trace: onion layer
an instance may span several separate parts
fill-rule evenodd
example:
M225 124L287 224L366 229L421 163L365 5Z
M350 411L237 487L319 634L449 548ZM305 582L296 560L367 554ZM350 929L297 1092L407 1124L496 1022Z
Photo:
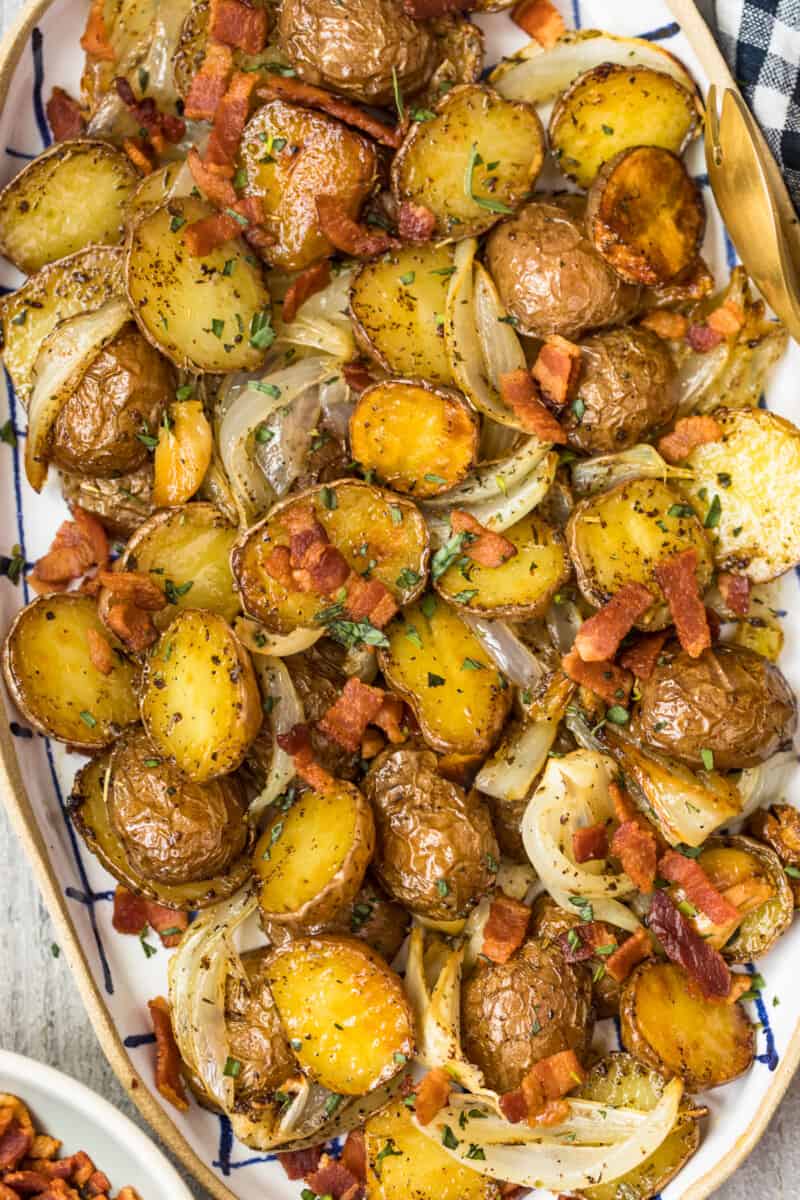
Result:
M304 709L285 664L280 659L257 656L253 661L264 701L269 700L269 721L273 739L272 760L264 787L261 792L251 803L249 809L250 816L255 819L284 792L294 778L295 769L292 757L280 747L277 740L279 735L286 734L294 725L303 723L305 719Z

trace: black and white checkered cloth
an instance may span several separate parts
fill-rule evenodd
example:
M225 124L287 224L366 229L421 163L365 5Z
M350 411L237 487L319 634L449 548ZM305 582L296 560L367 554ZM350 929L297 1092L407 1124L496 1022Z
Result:
M713 0L718 41L731 69L760 125L780 167L796 207L800 213L800 0Z

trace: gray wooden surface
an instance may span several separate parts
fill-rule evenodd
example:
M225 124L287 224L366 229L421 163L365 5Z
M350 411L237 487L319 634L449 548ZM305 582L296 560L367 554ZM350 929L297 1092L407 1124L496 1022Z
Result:
M99 1092L146 1129L143 1121L127 1098L106 1061L82 1007L76 987L63 958L53 957L54 931L20 847L0 807L0 1033L0 1045L55 1066ZM800 1124L800 1076L797 1077L758 1148L728 1183L715 1194L717 1200L794 1200L800 1195L800 1140L796 1132ZM4 28L21 6L21 0L0 0L0 27ZM196 1200L211 1200L205 1190L188 1180Z

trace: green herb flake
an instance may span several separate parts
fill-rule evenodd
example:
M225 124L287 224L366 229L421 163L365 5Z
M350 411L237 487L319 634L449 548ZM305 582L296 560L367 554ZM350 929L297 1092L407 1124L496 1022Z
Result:
M475 659L467 656L463 661L461 669L473 671L484 670L486 665Z
M166 579L164 585L164 594L169 604L177 604L180 598L187 594L193 586L194 581L190 580L178 585L172 579Z
M450 892L450 886L446 878L441 878L437 880L436 886L439 894L443 898L448 896Z
M428 687L433 688L444 686L446 681L444 677L428 671L427 682Z
M95 728L97 724L97 720L90 711L84 710L80 712L80 719L90 728Z
M323 506L326 510L332 511L338 509L338 502L336 494L334 490L327 486L323 486L320 491L320 499Z
M342 1103L343 1097L337 1094L332 1094L326 1101L324 1108L325 1114L327 1117L331 1117L335 1113Z
M586 410L585 401L580 396L576 396L570 406L572 413L579 424L582 420Z
M156 947L154 946L145 939L148 931L146 926L145 928L139 936L139 941L146 958L149 959L157 953Z
M221 274L222 273L223 276L228 277L232 276L236 266L236 259L229 259L225 261Z
M435 552L431 564L432 580L437 581L453 564L460 555L467 535L463 532L459 532L450 537L446 543Z
M416 587L420 580L419 574L415 571L409 568L403 568L397 577L395 582L398 587L404 590Z
M674 503L667 511L668 516L676 518L689 518L695 516L694 510L690 505L683 503Z
M433 593L429 593L423 597L420 607L425 617L430 621L436 612L437 602L437 598Z
M186 223L186 219L179 215L175 215L171 218L170 225L170 231L174 233L180 230Z
M276 399L280 397L281 393L281 388L277 385L258 380L252 382L249 386L255 390Z
M449 1126L445 1125L442 1132L442 1143L445 1148L453 1150L457 1148L459 1144L459 1140L457 1139Z
M212 318L211 323L211 331L216 338L222 338L225 323L224 319L216 318Z
M180 402L186 401L194 396L195 392L195 385L192 383L182 385L176 389L176 399Z
M402 1152L397 1149L393 1140L389 1137L376 1156L373 1168L375 1175L380 1179L383 1161L389 1157L393 1157L402 1156Z
M470 150L464 180L464 189L465 195L480 207L494 213L509 215L515 211L505 204L492 198L476 195L475 190L474 178L475 168L483 164L483 160L477 149L477 143L473 143Z
M262 423L255 429L255 441L259 444L265 444L271 441L275 436L275 432L264 423Z
M423 649L423 645L421 637L415 626L408 624L405 628L404 632L407 639L419 649Z
M269 348L275 339L276 334L271 324L271 314L268 308L254 314L251 320L249 335L250 345L257 349L264 350Z
M606 719L612 723L618 725L623 725L627 724L630 718L629 711L624 707L620 705L613 705L607 710Z
M467 1159L478 1160L485 1160L486 1156L483 1148L476 1144L470 1144L469 1148L465 1156Z
M241 1070L241 1062L237 1059L227 1056L223 1071L224 1076L231 1078L237 1078Z
M721 502L718 494L715 494L705 518L704 523L704 528L711 529L719 526L721 515Z
M50 950L52 957L57 959L60 955L61 951L59 945L55 943L51 943Z
M713 751L703 747L700 751L700 755L704 769L711 772L714 768L714 758Z
M17 446L17 436L12 422L9 418L0 428L0 442L1 442L13 448Z
M404 286L408 286L412 285L415 281L415 271L410 271L400 276L400 281Z

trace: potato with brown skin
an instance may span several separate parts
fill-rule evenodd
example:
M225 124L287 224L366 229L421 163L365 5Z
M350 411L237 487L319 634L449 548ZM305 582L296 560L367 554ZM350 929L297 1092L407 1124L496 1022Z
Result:
M507 963L501 964L481 960L462 987L461 1021L463 1045L466 1057L483 1071L487 1086L501 1093L517 1089L526 1073L539 1061L563 1050L573 1049L580 1058L589 1047L593 1024L590 975L585 969L568 964L559 948L540 939L529 939Z
M93 477L74 472L60 471L60 482L64 499L70 506L77 505L99 518L110 535L123 538L127 538L154 513L152 501L153 471L152 459L148 456L148 460L136 470L115 478Z
M437 772L435 755L427 750L396 749L383 752L373 763L363 786L375 813L377 845L373 868L389 895L415 914L434 920L452 920L464 917L493 884L499 852L488 810L476 792L466 794L460 787L442 778Z
M577 911L569 912L559 906L548 893L543 893L536 900L533 906L531 920L528 930L529 936L541 939L546 942L557 942L565 934L581 925L581 918ZM592 973L592 990L594 1006L599 1019L618 1016L621 989L619 983L603 969L602 975L596 968L602 965L604 960L603 956L597 956L588 962ZM619 940L623 940L618 931L614 931Z
M673 361L663 341L646 329L627 326L598 333L580 342L582 366L576 398L564 413L562 421L572 447L590 455L613 453L626 449L648 438L653 431L669 423L675 415L678 399Z
M368 872L353 902L345 907L326 927L327 932L348 934L364 941L381 955L388 963L392 963L406 938L411 920L410 915L403 906L390 898L376 880Z
M110 820L122 842L132 866L143 878L168 884L193 882L222 874L242 852L248 839L243 788L237 776L231 775L205 783L190 782L174 767L160 757L144 731L139 727L118 742L112 755L108 802Z
M644 742L693 767L703 766L710 752L716 769L731 770L757 766L790 742L797 726L797 706L790 688L779 668L745 647L718 645L694 659L675 646L662 654L650 678L641 682L641 697L636 712L637 730Z
M526 204L516 215L497 226L489 236L486 248L486 261L504 306L516 319L519 332L541 338L556 333L573 340L591 330L624 323L637 312L641 301L640 289L622 281L598 254L586 236L583 200L575 196L543 196Z
M774 852L787 872L789 884L793 892L795 908L800 907L800 811L788 804L774 804L768 809L760 809L751 817L747 828L752 837L764 843Z

